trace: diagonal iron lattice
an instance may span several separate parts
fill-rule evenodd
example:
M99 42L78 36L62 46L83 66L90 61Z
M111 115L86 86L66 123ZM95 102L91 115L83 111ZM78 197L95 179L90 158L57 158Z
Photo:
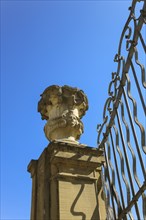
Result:
M146 69L145 71L146 55L146 1L133 0L131 7L129 9L130 13L121 35L118 51L114 59L117 64L117 71L112 73L112 79L109 84L108 93L109 96L106 101L103 112L103 123L97 126L98 134L97 143L99 148L104 149L105 159L105 163L103 167L103 182L107 206L108 219L121 219L128 220L126 219L141 220L146 219L146 130L146 82Z

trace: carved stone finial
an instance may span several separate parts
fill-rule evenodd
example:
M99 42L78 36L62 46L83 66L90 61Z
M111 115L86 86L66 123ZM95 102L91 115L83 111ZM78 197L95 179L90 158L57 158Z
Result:
M88 101L86 96L83 91L76 88L74 88L67 86L66 85L61 87L56 85L52 85L45 89L38 104L38 112L40 112L42 119L46 119L47 121L46 126L45 124L44 131L46 136L48 140L52 141L55 140L76 141L80 138L80 136L83 132L83 124L80 120L85 113L88 108Z

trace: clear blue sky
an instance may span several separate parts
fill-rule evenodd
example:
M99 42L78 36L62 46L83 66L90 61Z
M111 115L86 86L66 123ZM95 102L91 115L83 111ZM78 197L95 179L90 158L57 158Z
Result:
M27 166L31 159L37 159L48 143L44 135L43 129L45 121L42 121L40 116L37 112L37 105L41 94L47 86L54 84L59 85L68 85L80 88L87 94L89 102L89 109L83 119L85 130L80 142L96 148L96 141L97 137L96 128L97 123L101 123L104 103L108 95L107 90L112 71L116 71L116 65L113 61L115 55L117 51L120 35L126 20L129 13L128 8L132 2L130 1L62 1L6 1L1 1L1 220L28 220L30 215L31 191L31 180L30 175L27 171Z

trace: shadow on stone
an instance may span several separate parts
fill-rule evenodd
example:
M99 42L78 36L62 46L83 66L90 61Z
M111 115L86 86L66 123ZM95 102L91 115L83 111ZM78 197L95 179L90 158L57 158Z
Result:
M74 201L73 202L73 203L70 210L73 216L81 216L82 218L82 220L86 220L86 216L85 213L77 211L75 211L75 207L83 191L85 187L85 185L83 184L81 184L81 187Z

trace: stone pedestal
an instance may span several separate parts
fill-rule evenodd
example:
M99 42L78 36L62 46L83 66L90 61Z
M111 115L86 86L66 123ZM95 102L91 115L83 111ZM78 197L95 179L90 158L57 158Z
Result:
M31 174L32 180L32 197L31 220L106 220L106 213L104 197L102 184L101 177L101 166L104 161L104 156L103 158L102 152L97 149L88 147L84 145L73 143L68 143L56 141L52 141L48 146L43 152L38 160L32 160L28 166L28 170Z
M106 220L106 212L101 176L101 168L104 158L101 151L97 149L88 147L84 145L79 144L78 140L83 132L83 124L81 120L88 108L88 101L86 96L83 91L77 88L73 88L68 86L60 86L54 85L46 88L42 94L38 106L38 110L40 113L42 118L47 121L44 128L44 131L47 138L51 142L43 152L38 160L32 160L28 166L28 170L31 174L32 180L32 197L31 220Z

